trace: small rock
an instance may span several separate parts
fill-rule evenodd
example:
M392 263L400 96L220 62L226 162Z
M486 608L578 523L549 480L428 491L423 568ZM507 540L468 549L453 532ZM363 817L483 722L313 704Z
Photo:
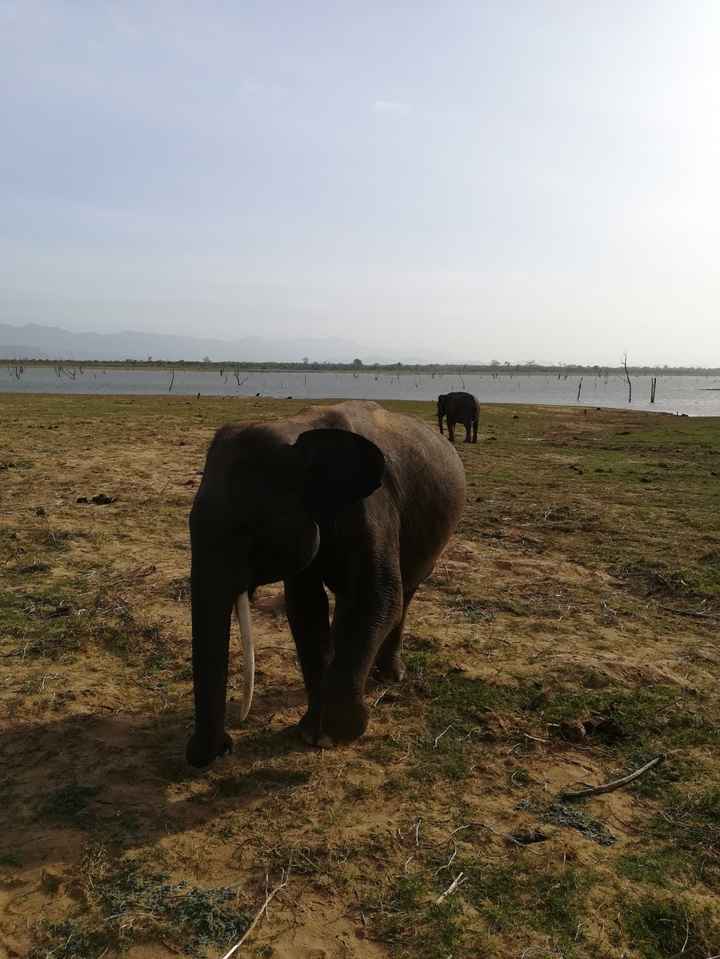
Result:
M96 505L107 505L112 503L116 501L117 497L108 495L103 493L99 493L91 498L91 502Z
M508 839L517 844L524 845L547 841L547 837L541 830L530 830L532 831L514 833L509 835Z
M563 720L560 724L560 733L563 739L572 742L581 742L585 739L587 734L584 724L579 721L571 722Z
M594 735L609 743L616 742L626 737L626 731L618 721L611 717L595 716L590 719L585 721L584 726L587 735Z

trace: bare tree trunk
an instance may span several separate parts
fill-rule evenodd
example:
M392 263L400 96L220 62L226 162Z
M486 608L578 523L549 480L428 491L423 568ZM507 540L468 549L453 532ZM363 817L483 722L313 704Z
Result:
M655 403L655 399L657 382L657 377L651 377L651 384L650 403L653 404Z
M583 377L581 377L579 383L577 393L577 397L576 402L579 402L583 383Z
M169 386L168 392L171 392L173 388L175 376L175 371L173 368L172 373L171 380Z
M632 403L632 385L630 377L628 372L627 361L627 352L624 355L624 368L627 381L628 385L628 403Z

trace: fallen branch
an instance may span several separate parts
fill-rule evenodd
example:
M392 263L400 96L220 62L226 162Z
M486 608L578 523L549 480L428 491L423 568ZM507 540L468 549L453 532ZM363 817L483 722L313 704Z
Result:
M268 893L262 905L238 943L229 950L221 959L229 959L243 944L248 938L267 909L269 904L277 893L288 884L290 872L290 868L288 867L287 873L283 870L282 877L282 881Z
M624 777L596 787L592 787L575 792L561 792L558 798L571 801L596 795L608 793L624 786L635 780L664 760L664 754L660 754L632 773Z

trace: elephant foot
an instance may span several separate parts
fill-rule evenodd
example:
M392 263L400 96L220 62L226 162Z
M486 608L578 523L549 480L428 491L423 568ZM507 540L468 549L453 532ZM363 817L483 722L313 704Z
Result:
M193 734L189 740L186 749L186 758L188 763L197 768L203 768L209 765L216 759L232 752L233 746L232 738L224 732L220 744L214 748L208 745L207 741L199 738L197 734Z
M398 683L402 681L406 674L406 668L400 655L396 654L386 661L381 661L376 664L373 671L373 676L378 682L394 683Z
M354 701L349 699L326 702L323 711L323 731L333 740L338 743L349 743L361 737L364 733L367 727L369 719L369 710L362 699Z
M333 741L323 732L320 715L315 711L308 710L297 725L296 729L301 738L307 745L325 749L332 748L334 745Z
M369 718L369 712L364 702L341 701L325 703L321 710L309 710L301 720L297 728L301 737L307 744L321 748L331 748L336 745L351 742L361 737L366 730Z

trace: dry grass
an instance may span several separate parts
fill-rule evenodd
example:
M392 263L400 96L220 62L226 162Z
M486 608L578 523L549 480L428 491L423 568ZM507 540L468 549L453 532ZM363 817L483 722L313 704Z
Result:
M299 959L618 957L703 959L720 951L720 701L720 422L607 411L496 407L483 409L478 446L459 446L468 472L468 504L460 530L412 608L407 635L408 679L398 688L372 690L373 722L363 741L331 753L308 750L287 730L301 714L304 698L289 631L265 590L257 605L258 696L244 726L229 703L236 752L203 775L187 768L182 755L191 720L187 515L210 434L222 421L278 416L301 407L296 401L3 396L0 400L0 562L0 956L113 957L223 956L292 862L290 879L238 955ZM639 766L660 751L669 758L627 788L568 807L557 801L562 789L606 782ZM432 406L418 403L391 405L432 421ZM100 493L117 498L106 506L76 501ZM462 882L438 903L461 872Z

